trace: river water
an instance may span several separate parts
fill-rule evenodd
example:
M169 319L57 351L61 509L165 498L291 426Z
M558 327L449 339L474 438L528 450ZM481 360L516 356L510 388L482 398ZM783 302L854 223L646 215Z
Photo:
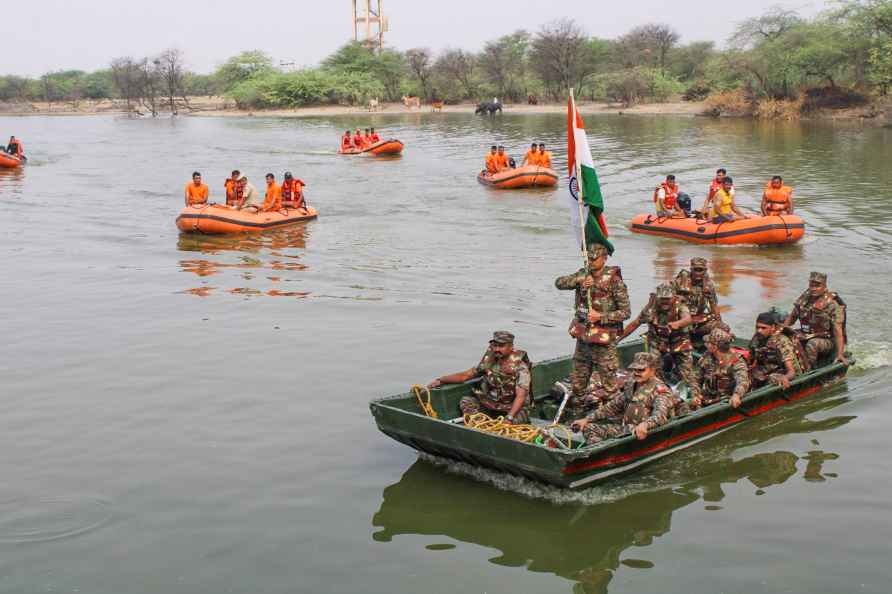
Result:
M823 270L849 305L849 336L859 363L847 380L806 401L774 411L622 480L568 494L495 473L427 459L377 433L366 402L476 363L493 329L511 329L534 360L567 354L571 294L553 290L553 278L578 268L562 186L555 191L493 192L474 181L487 145L497 140L518 157L532 139L550 144L559 170L564 167L565 118L558 116L411 115L307 119L128 119L112 117L0 118L0 131L23 138L32 160L22 172L0 172L0 254L2 258L0 452L0 592L180 593L657 592L796 593L889 592L892 491L890 375L892 322L888 316L892 214L892 130L814 123L760 123L675 117L588 116L586 124L606 195L608 222L636 311L654 285L669 278L694 255L707 257L731 326L747 336L757 313L773 305L788 309L812 269ZM809 229L801 245L779 249L702 247L630 234L624 226L632 214L649 208L652 189L670 171L699 204L716 166L728 167L743 205L756 206L766 178L779 172L792 187ZM307 198L321 213L315 222L261 235L218 238L180 236L174 224L191 171L200 170L220 200L223 179L237 167L261 188L263 173L290 170L307 182ZM371 124L407 143L405 155L392 161L334 156L342 129Z

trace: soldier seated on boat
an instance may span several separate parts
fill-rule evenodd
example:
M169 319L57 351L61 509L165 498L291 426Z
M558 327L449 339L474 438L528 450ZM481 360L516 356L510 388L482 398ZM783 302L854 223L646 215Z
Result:
M693 400L691 404L695 409L701 406L706 406L730 398L730 405L735 408L740 406L743 395L749 390L750 384L749 370L743 356L731 350L732 334L722 329L716 328L706 336L704 342L708 352L700 359L697 369L697 377L701 395L700 400Z
M845 354L846 344L846 305L836 293L827 290L827 274L818 272L810 272L809 287L795 302L792 310L783 324L789 327L798 319L800 323L799 338L804 348L810 367L817 367L821 356L835 354L835 362L848 364Z
M662 358L661 364L658 368L657 373L661 380L668 381L669 370L674 369L678 377L685 381L690 390L694 402L700 402L700 389L693 370L693 347L691 342L689 328L692 322L692 317L684 301L676 295L671 285L664 283L652 294L649 302L634 320L628 325L623 333L622 339L633 333L643 323L648 324L647 342L650 349L660 354Z
M490 341L488 349L477 366L468 370L437 378L430 383L429 387L436 388L444 384L452 384L463 383L479 376L482 380L478 387L474 389L474 395L462 398L459 404L462 413L466 415L483 412L492 417L504 416L506 421L518 424L528 423L532 405L531 390L531 363L525 351L514 349L514 335L506 331L496 331Z
M594 444L610 438L619 437L634 433L639 440L645 439L649 431L668 422L670 418L687 411L681 410L683 403L674 395L669 387L656 376L657 369L660 365L660 358L657 353L639 352L628 366L629 371L633 373L633 378L627 381L622 391L609 401L584 418L573 422L571 426L574 431L582 431L587 444Z
M771 311L758 314L756 322L756 332L750 343L750 350L752 358L752 368L751 372L753 389L770 383L779 384L786 389L790 387L790 381L797 375L802 373L807 364L801 349L788 334L789 330L780 323L777 312Z
M675 292L686 304L691 314L693 323L690 327L691 337L695 347L701 344L705 336L721 323L721 314L718 306L716 289L707 271L707 259L700 257L695 257L690 260L690 270L682 269L676 276L672 284Z

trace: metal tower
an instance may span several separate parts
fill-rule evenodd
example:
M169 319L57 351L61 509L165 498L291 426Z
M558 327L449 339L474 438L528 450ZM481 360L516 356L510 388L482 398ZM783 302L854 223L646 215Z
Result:
M382 14L382 0L352 0L353 8L353 41L360 41L368 47L379 50L383 48L383 35L389 29L387 19ZM359 2L359 11L357 5Z

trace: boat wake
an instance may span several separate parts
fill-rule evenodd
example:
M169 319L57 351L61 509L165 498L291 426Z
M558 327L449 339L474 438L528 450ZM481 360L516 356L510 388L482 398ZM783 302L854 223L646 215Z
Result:
M592 505L615 502L626 498L631 495L658 489L665 489L666 485L646 478L634 477L624 477L616 482L610 482L584 489L573 491L535 482L525 478L469 464L420 452L419 459L443 469L449 473L467 477L493 486L501 490L518 494L531 499L542 499L558 505Z
M849 344L848 348L855 356L856 362L852 369L860 371L869 370L884 367L892 366L892 345L883 342L873 341L860 341Z

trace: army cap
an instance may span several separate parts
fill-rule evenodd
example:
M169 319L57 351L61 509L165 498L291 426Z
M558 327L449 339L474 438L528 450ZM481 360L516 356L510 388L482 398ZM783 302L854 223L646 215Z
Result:
M659 357L656 353L648 352L639 352L634 355L632 362L628 365L627 369L632 370L640 370L657 367L659 361Z
M713 344L719 345L725 343L730 343L732 339L731 334L725 330L721 328L715 328L706 336L704 340Z
M588 255L589 259L596 259L603 256L608 256L609 253L605 245L599 244L591 244L588 248Z
M667 283L663 283L657 287L655 295L657 299L668 299L674 297L675 295L674 291L671 285Z
M817 272L813 270L810 274L809 279L810 282L818 282L822 284L826 284L827 278L826 273Z
M509 344L513 344L514 340L514 336L511 332L505 331L496 331L493 333L493 337L490 341L490 344L505 345Z
M707 269L707 259L700 257L696 257L691 259L690 264L692 269L698 268Z

